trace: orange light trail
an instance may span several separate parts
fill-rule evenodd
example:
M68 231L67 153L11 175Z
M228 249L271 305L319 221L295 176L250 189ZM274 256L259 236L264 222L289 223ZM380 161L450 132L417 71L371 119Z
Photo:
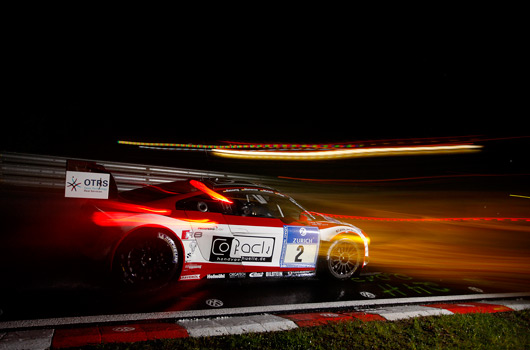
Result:
M282 176L278 176L278 178L301 181L314 182L327 182L334 183L334 182L341 183L339 182L348 183L364 183L387 182L407 181L414 180L424 180L433 179L450 178L473 177L500 177L523 176L529 176L530 173L522 173L520 174L462 174L442 175L424 176L412 177L398 178L376 179L327 179L305 178L292 177ZM530 197L518 195L509 195L513 197L530 198Z
M153 221L153 216L145 216L123 212L95 212L92 216L92 220L96 225L104 227L123 226L153 225L153 224L165 226L170 226L175 223L175 219L178 220L193 223L207 225L215 225L218 223L205 219L198 219L200 220L184 218L173 218L166 216L157 217L156 221Z
M384 156L438 154L478 152L483 146L474 145L475 136L467 136L465 137L442 137L434 139L429 138L411 139L379 140L338 143L318 144L265 143L224 142L226 144L192 144L176 143L144 142L120 140L118 144L161 150L169 150L188 151L201 150L210 152L219 157L256 160L319 160L364 157Z
M461 144L455 145L444 145L387 147L359 148L341 148L326 150L302 151L283 151L279 152L275 151L246 150L224 149L213 149L212 152L216 155L221 157L237 159L266 160L320 160L383 156L410 155L440 154L455 153L466 153L479 151L482 147L478 145Z
M199 190L207 194L213 199L214 199L230 204L234 203L229 199L216 192L209 188L204 184L198 181L194 180L190 180L190 184Z
M172 213L170 209L154 208L146 206L134 204L125 203L121 202L109 201L110 202L105 202L104 207L107 208L111 208L115 210L137 213L152 213L164 215L168 215Z
M336 218L356 220L370 221L403 222L432 222L455 221L525 221L530 222L530 218L518 217L519 218L503 217L471 217L449 218L387 218L375 217L357 216L334 214L321 213L315 212L310 212L314 214Z
M510 194L511 197L516 197L521 198L530 199L530 196L526 196L520 195Z

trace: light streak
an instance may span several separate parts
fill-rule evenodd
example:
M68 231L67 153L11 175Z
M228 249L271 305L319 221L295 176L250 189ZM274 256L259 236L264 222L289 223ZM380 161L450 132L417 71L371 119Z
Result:
M232 142L228 144L218 145L207 144L173 143L149 142L130 141L120 140L119 139L118 144L157 148L157 149L172 148L195 150L227 149L239 149L282 150L320 150L342 148L350 148L365 147L365 142L355 143L342 143L320 144L301 144L279 143L244 143Z
M128 212L139 213L152 213L156 214L167 215L171 214L171 210L162 208L155 208L141 205L125 203L113 201L109 201L104 204L105 208L110 208Z
M207 194L213 199L221 201L230 204L234 203L229 199L227 198L207 187L207 186L200 182L195 180L190 180L190 184L199 190Z
M439 222L462 221L513 221L511 222L520 221L525 221L530 222L530 218L518 217L514 218L510 217L468 217L446 218L390 218L374 217L356 216L336 214L332 214L313 212L309 213L325 216L343 219L359 220L366 221L374 221L397 222Z
M529 176L530 173L526 173L518 174L512 173L510 174L459 174L443 175L423 176L413 177L397 178L375 179L327 179L307 178L303 178L282 176L278 176L278 178L301 181L314 182L326 182L335 183L333 182L342 183L340 182L349 183L365 183L388 182L408 181L415 180L426 180L433 179L450 178L473 177L502 177L525 176ZM530 197L521 196L517 195L509 195L516 197L530 198Z
M530 196L517 195L511 194L509 195L512 197L516 197L530 199Z
M229 149L273 150L277 151L294 150L326 150L377 147L380 146L389 147L389 145L399 146L412 145L437 145L448 144L452 145L457 144L469 144L475 142L472 140L479 140L475 134L470 136L454 137L420 138L373 140L368 140L337 143L283 143L279 142L273 143L253 143L233 141L220 141L221 144L199 144L185 143L151 142L117 140L118 144L135 146L165 150L200 150Z
M196 220L185 218L176 218L165 216L157 216L156 218L151 215L142 215L124 212L96 212L92 214L92 220L97 226L107 227L120 226L118 227L153 225L169 226L174 225L176 220L192 223L208 225L215 225L218 223L205 219Z
M251 143L231 142L227 144L198 144L147 142L130 141L120 140L117 144L137 146L141 148L147 148L160 150L183 151L201 151L210 152L217 156L228 158L266 160L317 160L380 156L411 155L478 152L483 146L475 145L470 141L451 137L434 139L408 139L362 141L341 143L313 144L267 143Z
M443 153L462 153L479 151L482 147L478 145L461 144L459 145L418 146L406 147L382 147L345 149L341 148L322 151L321 150L313 151L285 151L281 152L269 151L245 150L223 149L213 149L212 152L216 155L227 158L265 160L315 160L334 159L364 157L383 156L406 155L432 154Z

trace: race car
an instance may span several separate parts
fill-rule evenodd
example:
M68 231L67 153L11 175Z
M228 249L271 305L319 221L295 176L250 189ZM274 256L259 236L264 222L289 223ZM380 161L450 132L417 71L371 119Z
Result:
M207 279L258 278L309 276L317 275L344 281L359 273L369 260L369 238L361 229L314 212L307 211L292 198L272 188L247 182L211 179L202 180L188 179L122 192L118 199L94 201L96 208L91 217L92 222L101 229L114 232L107 237L115 237L109 255L110 268L114 277L124 285L143 288L163 285L171 281L187 281Z

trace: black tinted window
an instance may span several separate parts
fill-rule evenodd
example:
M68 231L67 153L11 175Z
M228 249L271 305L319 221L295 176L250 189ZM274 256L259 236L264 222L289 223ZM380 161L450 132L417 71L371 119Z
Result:
M288 221L298 220L300 218L300 214L305 211L305 210L289 199L288 197L264 191L251 191L239 190L241 191L226 192L222 194L233 201L233 215L246 216L261 217L276 218Z

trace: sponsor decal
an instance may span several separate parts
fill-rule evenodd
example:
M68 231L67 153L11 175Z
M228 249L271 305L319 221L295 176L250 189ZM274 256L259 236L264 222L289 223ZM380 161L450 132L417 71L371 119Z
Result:
M160 239L164 240L171 248L173 252L173 263L178 263L178 251L174 241L168 236L166 234L159 232L157 237Z
M109 195L110 174L88 172L66 171L65 192L65 197L80 198L108 199Z
M318 257L318 250L320 242L320 235L318 227L306 226L284 226L284 234L281 258L279 264L283 267L316 267L316 261Z
M273 254L275 239L271 237L239 236L231 237L213 236L210 257L209 261L220 262L271 262Z
M316 272L314 271L289 271L284 273L284 277L311 277L316 276Z
M200 278L200 274L194 274L192 275L181 276L180 279L181 280L199 280Z
M264 276L264 273L262 272L251 272L250 274L249 272L249 277L254 278L260 278Z
M207 275L207 279L225 279L226 275L223 273L219 273L217 274L209 274Z
M202 265L189 264L185 266L187 267L186 268L191 270L192 269L202 269Z
M267 277L283 277L283 272L266 272L265 275Z
M210 231L223 230L221 229L217 226L213 226L209 227L199 227L196 229L201 230L212 230ZM199 233L201 232L196 232Z
M229 278L233 278L237 279L242 278L246 278L246 273L242 272L238 272L240 273L230 273L228 274Z

